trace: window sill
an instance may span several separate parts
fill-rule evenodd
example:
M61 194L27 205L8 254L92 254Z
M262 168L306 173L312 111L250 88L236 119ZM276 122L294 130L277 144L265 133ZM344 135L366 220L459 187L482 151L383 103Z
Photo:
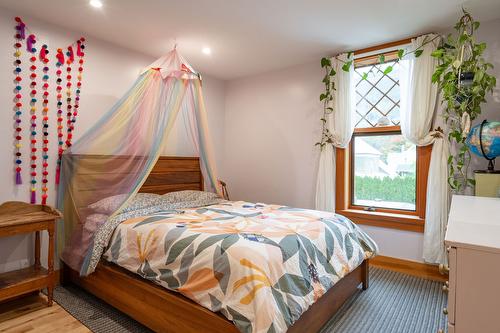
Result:
M378 212L371 212L353 209L337 210L335 212L348 218L357 224L361 224L379 227L396 229L408 231L423 232L424 230L425 219L413 215Z

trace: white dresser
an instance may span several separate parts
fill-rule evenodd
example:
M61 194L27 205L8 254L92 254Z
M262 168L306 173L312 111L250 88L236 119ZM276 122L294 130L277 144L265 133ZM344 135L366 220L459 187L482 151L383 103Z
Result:
M476 332L487 333L491 332L500 333L500 198L494 198L454 195L452 201L445 241L448 248L449 268L449 282L442 288L448 291L448 307L443 311L448 313L448 333L472 333Z

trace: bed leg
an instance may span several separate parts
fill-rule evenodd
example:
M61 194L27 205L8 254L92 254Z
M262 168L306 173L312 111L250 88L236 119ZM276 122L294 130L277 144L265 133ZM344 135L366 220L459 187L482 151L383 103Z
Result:
M60 261L60 284L63 286L70 284L71 280L69 274L69 267L62 261Z
M362 290L367 290L369 286L369 261L367 258L362 264Z

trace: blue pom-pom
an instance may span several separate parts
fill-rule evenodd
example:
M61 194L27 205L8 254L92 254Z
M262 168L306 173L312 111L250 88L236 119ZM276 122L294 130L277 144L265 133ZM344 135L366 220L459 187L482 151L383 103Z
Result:
M18 67L14 70L19 73L20 71L21 73L21 68Z
M18 159L17 161L16 159L16 164L21 164L22 162L22 161Z
M18 85L18 87L17 85L15 89L19 91L23 88L22 87Z
M32 135L34 136L38 133L36 131L32 131L31 134Z

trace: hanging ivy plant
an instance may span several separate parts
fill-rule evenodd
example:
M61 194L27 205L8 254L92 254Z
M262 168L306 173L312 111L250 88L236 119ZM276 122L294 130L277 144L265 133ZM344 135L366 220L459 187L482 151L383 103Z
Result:
M448 159L449 173L448 182L452 190L458 193L464 193L466 188L475 186L474 179L469 178L469 167L471 159L469 148L465 143L471 122L481 114L481 104L486 102L486 95L493 92L493 89L496 85L496 79L487 72L494 67L491 63L486 62L482 55L487 47L486 43L476 43L474 33L480 27L480 22L475 21L467 11L463 10L463 15L455 26L456 35L449 35L444 43L433 52L432 56L438 59L439 63L432 77L432 82L437 83L442 93L443 102L445 105L444 118L449 128L448 139L455 149Z
M335 85L333 79L337 72L333 69L331 59L327 58L321 58L321 66L325 71L325 75L322 81L325 87L324 92L320 96L320 101L323 102L323 114L321 119L322 125L322 133L320 141L315 144L321 147L321 149L327 144L333 144L333 139L332 134L329 130L327 126L327 118L329 114L333 112L333 108L330 103L333 101L333 91L336 90Z

